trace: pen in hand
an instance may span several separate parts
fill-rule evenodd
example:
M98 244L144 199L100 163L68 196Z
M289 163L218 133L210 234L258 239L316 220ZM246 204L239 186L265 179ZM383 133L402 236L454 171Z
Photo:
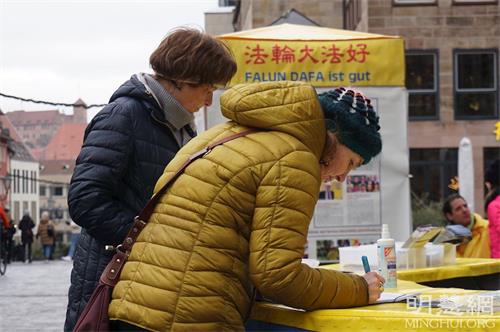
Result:
M371 272L370 271L370 267L367 256L363 256L361 257L365 273Z

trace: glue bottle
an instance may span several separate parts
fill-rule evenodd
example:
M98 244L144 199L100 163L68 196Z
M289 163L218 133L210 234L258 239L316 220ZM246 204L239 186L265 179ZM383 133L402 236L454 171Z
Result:
M395 240L390 237L389 229L387 224L382 224L382 234L381 239L377 240L377 249L379 272L384 279L385 279L384 288L396 288L397 286L396 254L395 244Z

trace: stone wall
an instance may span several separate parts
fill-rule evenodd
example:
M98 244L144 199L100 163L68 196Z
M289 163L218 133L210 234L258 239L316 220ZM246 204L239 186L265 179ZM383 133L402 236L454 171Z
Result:
M439 53L439 120L431 121L409 121L409 148L436 148L457 147L461 137L466 136L471 139L473 146L473 154L475 170L475 198L477 210L482 212L483 196L483 147L500 147L500 142L496 141L493 132L495 123L500 119L490 120L470 120L454 121L453 61L453 48L471 49L500 48L500 4L482 5L455 5L452 0L438 0L436 5L427 5L399 6L393 5L393 0L371 0L366 2L368 11L359 27L367 26L367 32L404 36L406 49L437 49Z
M333 28L342 28L343 21L342 4L342 0L306 0L242 0L240 14L241 16L240 27L246 27L246 29L256 28L269 25L291 9L294 9L306 16L313 21L322 26Z

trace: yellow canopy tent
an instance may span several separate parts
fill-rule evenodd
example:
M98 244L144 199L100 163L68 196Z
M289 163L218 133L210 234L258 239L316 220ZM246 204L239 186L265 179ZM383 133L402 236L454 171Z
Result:
M405 86L404 41L399 37L301 25L283 24L217 36L233 51L238 67L238 71L229 85L259 82L287 80L305 81L315 86L318 93L336 86L357 86L359 90L369 96L380 118L383 147L382 154L367 165L353 171L338 191L325 196L334 198L329 200L325 199L319 201L308 234L308 253L310 258L329 259L330 252L334 252L338 243L372 243L380 237L381 223L389 224L392 237L403 242L409 235L411 227L410 214L410 202L408 170L407 121L408 95ZM201 114L198 128L202 130L227 121L220 112L220 96L223 90L214 92L213 105ZM377 189L365 192L356 191L356 184L371 180Z
M317 87L348 86L404 86L404 41L399 37L366 33L320 27L289 24L272 26L222 35L218 37L226 43L234 54L238 65L238 70L230 85L245 83L285 80L297 80L306 81Z

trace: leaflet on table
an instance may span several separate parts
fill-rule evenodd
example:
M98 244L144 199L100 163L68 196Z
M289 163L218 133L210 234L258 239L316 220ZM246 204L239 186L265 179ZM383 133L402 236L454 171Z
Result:
M410 294L397 293L383 292L380 297L376 302L370 304L368 305L373 305L389 303L397 303L406 302L411 299L418 299L419 293L408 293ZM289 310L305 312L305 310L296 308L281 304L276 304L269 300L263 299L265 302L273 303L274 306Z
M434 238L439 234L440 234L443 229L442 227L436 227L429 225L427 226L420 226L412 233L408 239L402 246L402 248L421 248L425 246L428 242Z
M380 297L374 304L392 303L405 302L409 299L417 298L420 294L421 293L411 293L407 294L401 293L386 292L382 292Z

